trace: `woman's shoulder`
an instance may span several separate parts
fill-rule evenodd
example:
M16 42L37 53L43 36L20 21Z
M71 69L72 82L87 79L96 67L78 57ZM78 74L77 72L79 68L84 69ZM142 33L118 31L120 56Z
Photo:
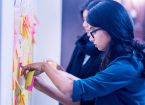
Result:
M114 64L118 67L122 69L132 71L130 70L139 71L143 70L143 65L141 59L140 59L137 57L135 52L131 53L133 54L129 54L122 56L118 57L111 62L108 66L108 67L114 65Z

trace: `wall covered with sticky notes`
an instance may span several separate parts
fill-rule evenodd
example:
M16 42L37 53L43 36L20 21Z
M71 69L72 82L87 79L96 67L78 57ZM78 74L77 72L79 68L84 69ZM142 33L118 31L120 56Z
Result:
M13 105L30 105L31 97L32 93L31 93L33 86L33 72L27 75L29 76L28 80L24 80L26 79L21 75L22 69L21 70L21 65L26 65L32 62L33 52L33 46L35 43L35 39L36 31L38 24L38 20L36 14L36 9L35 0L14 0L14 27L13 50L13 78L12 82L13 96Z

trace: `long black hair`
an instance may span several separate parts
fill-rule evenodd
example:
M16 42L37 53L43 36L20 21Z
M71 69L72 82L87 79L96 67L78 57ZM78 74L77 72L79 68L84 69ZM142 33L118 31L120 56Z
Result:
M88 9L87 10L89 9L87 8L90 2L94 1L92 0L85 0L81 6L80 9L80 14L82 21L83 19L83 14L84 10Z
M99 2L103 0L85 0L81 6L80 9L80 14L83 21L83 14L84 10L89 10Z
M111 42L109 48L106 50L102 59L101 70L105 69L110 62L116 58L123 55L131 53L135 50L136 50L137 54L138 57L142 57L141 55L143 55L143 58L142 61L145 66L145 54L143 51L145 47L145 46L140 44L133 40L134 38L133 28L133 24L131 19L126 10L121 4L115 1L111 1L103 0L98 3L92 8L89 11L88 17L87 18L87 22L91 25L95 27L99 27L108 32L111 38ZM141 74L144 74L144 70L143 73Z

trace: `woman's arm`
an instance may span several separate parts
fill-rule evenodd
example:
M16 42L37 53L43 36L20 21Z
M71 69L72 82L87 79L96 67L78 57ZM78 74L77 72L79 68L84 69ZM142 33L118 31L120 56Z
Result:
M45 81L40 77L35 77L35 81L34 84L35 88L47 95L54 99L59 101L60 102L65 105L80 105L80 104L78 101L77 103L75 102L76 103L73 102L65 95L60 91L53 85L46 85Z
M68 96L66 97L70 99L68 100L72 100L71 95L72 97L73 85L74 80L76 80L80 79L70 74L65 72L66 71L57 70L50 65L49 63L45 62L40 62L38 63L34 63L24 66L22 66L22 72L24 75L25 77L27 73L27 72L31 71L35 71L36 75L37 73L38 72L42 70L45 72L52 81L57 88L66 96Z
M69 74L63 71L58 71L53 69L52 66L47 63L44 62L42 65L42 69L48 76L52 81L57 88L71 100L72 100L71 95L72 97L73 86L73 82L74 80L78 80L79 78L76 77L71 75L72 74Z

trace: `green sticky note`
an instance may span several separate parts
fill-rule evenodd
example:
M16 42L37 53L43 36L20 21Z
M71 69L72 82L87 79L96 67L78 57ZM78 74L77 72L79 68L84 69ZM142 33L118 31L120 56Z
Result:
M27 90L32 91L34 80L33 76L34 76L35 71L31 71L29 72L28 72L25 86Z

